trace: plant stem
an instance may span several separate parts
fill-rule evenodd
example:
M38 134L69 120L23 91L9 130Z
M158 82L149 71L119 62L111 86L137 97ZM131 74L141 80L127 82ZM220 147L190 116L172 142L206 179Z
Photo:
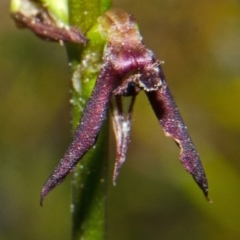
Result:
M72 72L72 95L71 99L72 107L72 122L73 130L75 130L80 120L84 108L91 94L101 68L103 50L107 39L103 39L101 34L92 25L97 22L97 18L110 8L111 4L111 0L40 0L33 1L29 0L12 0L11 5L11 13L17 23L29 28L39 36L48 38L49 31L43 31L46 27L60 31L64 29L66 32L68 28L58 27L63 25L79 27L88 39L86 46L83 46L71 43L66 44L67 53ZM106 121L99 136L96 144L86 155L77 166L74 171L72 185L73 194L72 201L72 218L73 220L72 239L103 240L105 236L107 178L108 132L108 121ZM47 23L37 20L35 25L35 21L40 16L50 21ZM32 13L39 13L38 17ZM45 195L42 195L42 201ZM19 16L23 17L20 20ZM27 22L30 18L32 20ZM57 40L56 37L52 39Z
M73 222L72 226L72 240L78 240L82 239L93 240L105 240L106 212L107 179L108 149L108 121L106 121L99 136L96 144L83 158L74 171L72 185L72 218ZM104 46L102 42L95 41L94 47L90 38L86 47L78 46L71 44L67 44L66 46L72 70L72 80L73 84L71 101L72 105L72 121L73 129L75 130L79 122L83 110L87 101L90 96L98 74L99 66L93 74L90 70L94 66L101 64L101 54ZM111 0L69 0L69 24L72 26L77 26L86 34L99 15L106 11L111 6ZM89 58L89 56L94 56L97 55L97 58ZM81 64L87 60L87 64Z
M90 28L97 18L98 17L111 7L112 1L113 0L69 0L69 21L71 25L80 27L84 34Z

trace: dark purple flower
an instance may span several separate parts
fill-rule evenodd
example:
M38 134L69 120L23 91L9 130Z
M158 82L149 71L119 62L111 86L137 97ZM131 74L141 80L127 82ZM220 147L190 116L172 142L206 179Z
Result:
M159 61L151 50L147 49L143 43L135 22L132 16L120 10L110 10L100 17L103 23L107 25L109 30L108 41L103 54L103 64L101 70L90 98L87 104L78 127L74 135L73 140L63 158L43 186L41 196L41 204L46 195L54 188L61 183L81 159L95 143L103 123L106 118L106 113L110 104L110 106L117 148L117 154L113 179L114 184L121 166L125 159L128 146L131 124L131 117L135 98L139 91L143 90L146 94L159 122L163 129L166 135L172 137L180 148L180 160L185 169L191 174L208 199L208 183L198 154L195 149L194 145L188 134L186 126L185 126L169 89ZM130 101L127 112L123 110L122 97L129 97Z
M143 90L146 94L158 120L164 131L167 136L172 137L180 148L180 160L185 169L191 174L208 200L208 183L198 154L185 126L169 89L159 61L151 50L147 49L143 43L136 24L132 16L121 10L114 10L108 11L97 19L103 32L107 37L107 43L104 49L103 56L103 63L93 91L89 100L83 112L81 120L73 137L73 140L63 158L43 186L41 194L41 204L48 193L63 181L81 159L96 142L99 132L106 117L107 110L110 104L111 113L117 148L117 154L113 178L113 182L115 183L121 166L125 160L130 137L131 119L135 99L139 91ZM28 17L20 13L17 13L13 15L17 23L23 27L27 27L40 37L46 40L81 43L85 44L87 40L77 28L56 27L53 21L47 13L42 13L32 17ZM122 101L123 96L130 99L128 106L123 106Z

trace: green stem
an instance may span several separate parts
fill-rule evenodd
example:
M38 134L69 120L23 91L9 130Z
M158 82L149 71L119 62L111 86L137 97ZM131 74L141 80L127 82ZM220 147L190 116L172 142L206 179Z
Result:
M108 140L108 121L106 121L99 136L96 144L83 158L74 171L72 185L72 218L73 222L72 226L72 240L78 240L82 239L91 240L105 240L106 227L106 206L107 184ZM111 4L111 0L69 0L69 24L72 26L78 26L87 36L89 40L87 46L83 47L70 44L66 46L72 70L72 80L73 84L71 101L72 105L72 120L73 130L77 127L84 107L90 96L100 69L101 61L101 54L103 50L104 44L101 40L91 39L91 35L88 35L88 31L99 16L109 8ZM96 69L93 72L93 65ZM93 59L91 56L95 56Z
M77 166L74 172L72 184L72 189L73 193L72 200L72 217L73 221L72 230L72 239L75 240L85 239L90 240L101 240L105 239L106 225L106 206L107 184L107 170L108 148L105 146L108 146L108 122L106 122L99 136L96 146L87 153L87 154Z
M102 53L107 40L103 38L98 27L97 18L110 8L112 0L36 0L11 0L11 13L13 16L20 13L28 18L34 18L34 12L54 20L53 27L62 27L62 25L79 27L88 39L86 46L77 45L72 43L65 44L72 72L72 95L71 99L72 107L72 122L73 130L75 130L80 120L84 108L91 94L102 65ZM101 240L105 239L105 235L107 182L107 176L108 134L108 121L106 121L99 136L96 144L84 157L74 170L72 188L73 193L72 204L72 217L73 221L72 238L74 240L82 239L93 240ZM34 32L33 24L30 29ZM17 22L20 20L15 18Z
M69 0L69 19L70 25L77 26L85 33L86 33L98 17L111 7L112 1L113 0Z

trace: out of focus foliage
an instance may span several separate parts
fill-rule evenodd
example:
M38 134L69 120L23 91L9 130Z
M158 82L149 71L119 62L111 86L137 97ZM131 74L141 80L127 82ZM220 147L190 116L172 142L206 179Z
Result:
M240 121L240 3L236 0L191 1L157 0L146 1L140 0L115 0L115 5L125 9L136 17L147 46L156 52L159 58L165 61L164 70L169 84L186 124L199 152L209 180L210 194L213 204L207 203L195 183L178 162L178 149L171 139L165 137L144 95L140 94L135 109L132 136L128 157L119 176L117 187L112 187L111 178L115 144L112 137L110 144L112 149L111 156L109 184L108 237L111 240L179 239L210 240L240 239ZM70 107L69 102L70 76L64 48L57 44L44 42L38 39L30 32L17 30L8 13L8 0L0 0L1 21L0 26L0 189L0 240L22 239L26 240L55 239L62 240L69 239L71 226L70 206L70 178L48 196L42 209L39 205L40 187L62 156L66 149L70 140Z

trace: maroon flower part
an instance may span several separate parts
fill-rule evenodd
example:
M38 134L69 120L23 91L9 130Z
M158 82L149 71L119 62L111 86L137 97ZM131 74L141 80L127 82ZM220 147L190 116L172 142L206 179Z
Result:
M170 91L164 77L162 72L163 84L161 88L157 91L148 92L147 94L148 98L157 117L166 135L167 136L172 137L177 144L181 148L180 155L180 160L185 169L191 174L196 182L203 191L207 199L210 201L208 198L208 185L206 177L198 154L195 149L194 145L188 134L187 127L185 126L178 109L174 101Z
M63 158L43 186L41 196L41 205L46 195L54 188L61 183L81 159L96 142L99 132L106 117L106 114L109 104L110 106L117 148L117 153L113 181L115 182L121 166L125 159L130 137L131 119L134 102L137 94L141 89L145 92L156 115L158 120L166 135L172 137L180 148L180 160L185 169L189 172L208 198L208 184L199 156L196 151L193 143L189 136L178 109L174 101L167 84L159 61L151 50L147 49L143 43L135 22L132 16L120 10L112 10L107 12L99 18L99 22L105 27L108 38L107 44L103 53L103 64L95 85L94 89L83 113L82 118L74 135L73 140ZM122 101L123 96L130 99L128 106L123 106Z
M42 10L34 15L35 16L27 16L20 12L15 13L12 16L15 21L17 26L20 28L27 28L34 32L37 36L45 40L57 42L66 42L79 43L86 44L87 40L86 38L78 28L74 27L69 27L65 26L61 27L57 27L55 22L54 21L47 12Z

